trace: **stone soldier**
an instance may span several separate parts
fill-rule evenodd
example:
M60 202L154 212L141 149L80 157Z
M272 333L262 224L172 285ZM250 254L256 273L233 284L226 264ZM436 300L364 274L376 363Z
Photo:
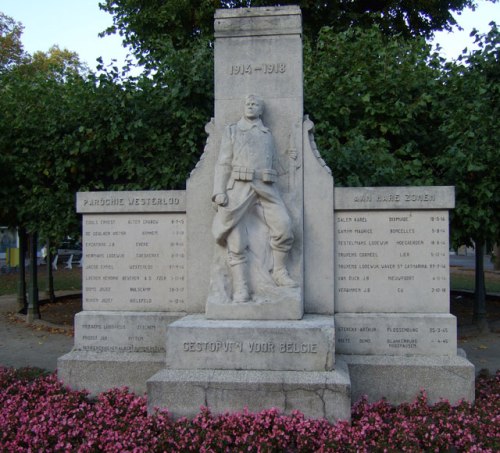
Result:
M213 200L217 209L213 225L213 233L217 243L227 248L233 284L233 302L246 302L250 300L246 265L247 259L247 248L252 239L245 221L245 215L256 202L261 204L264 220L269 230L269 237L273 258L272 278L277 286L298 287L297 283L291 279L286 267L286 259L294 241L291 220L276 184L278 176L277 167L277 155L271 131L263 125L261 118L264 105L262 99L254 95L250 95L245 98L244 115L239 121L226 127L222 140L218 159L215 170Z

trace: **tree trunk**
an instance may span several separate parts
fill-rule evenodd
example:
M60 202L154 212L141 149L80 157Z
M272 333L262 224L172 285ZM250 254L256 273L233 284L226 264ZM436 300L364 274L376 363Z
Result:
M45 292L47 297L48 297L51 303L55 302L55 296L53 276L52 262L53 256L51 252L50 243L48 239L46 245L47 250L47 254L46 263L47 266L46 271L47 284Z
M493 248L494 260L494 269L496 270L500 270L500 246L499 244L495 244Z
M21 313L26 314L27 307L26 290L26 274L25 270L26 248L26 232L23 227L19 227L18 231L19 241L19 269L18 292L17 299L19 311Z
M473 323L479 328L481 332L489 331L486 313L486 292L485 287L484 264L484 256L485 246L482 241L475 241L475 288L473 312Z
M29 258L30 278L28 296L27 316L26 321L31 324L36 319L40 319L38 299L37 258L37 233L30 233L29 238Z

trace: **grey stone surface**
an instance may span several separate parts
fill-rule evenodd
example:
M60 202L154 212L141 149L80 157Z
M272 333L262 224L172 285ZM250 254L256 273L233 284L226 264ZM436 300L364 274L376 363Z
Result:
M334 213L332 208L334 200L334 182L330 170L320 156L314 140L312 121L306 116L303 123L304 161L304 312L309 313L328 314L333 316L334 308L335 281L333 276L334 262Z
M414 187L367 187L335 188L335 210L360 210L383 209L401 209L405 210L426 209L453 209L455 206L455 192L453 186L448 186Z
M474 386L475 380L474 365L462 356L446 357L424 357L420 356L408 357L339 355L338 358L347 362L352 386L352 400L353 404L365 394L371 403L384 398L392 404L399 404L405 402L411 402L424 389L426 393L430 404L435 403L444 398L455 404L463 399L470 402L474 402L475 394Z
M172 212L185 212L186 208L186 198L185 191L180 190L176 191L127 191L87 192L77 192L77 212L82 214L97 213L119 213Z
M71 388L77 390L88 390L92 396L96 396L101 392L111 389L125 386L138 395L143 395L147 391L146 380L165 367L165 353L98 353L79 351L72 351L58 358L57 366L58 378Z
M186 245L186 260L188 264L186 269L187 311L191 313L204 313L210 282L210 270L213 259L215 245L211 233L211 228L215 211L212 206L211 198L214 175L214 168L220 142L220 137L216 131L215 121L213 118L205 127L208 137L204 152L186 183L187 222L186 229L186 235L189 239Z
M390 210L336 211L335 218L336 232L335 255L335 312L367 313L371 312L418 313L447 313L449 309L448 211L444 210ZM424 191L431 188L418 188Z
M83 216L83 258L82 287L83 311L75 317L75 345L72 351L58 360L58 374L66 384L79 389L86 388L94 394L114 387L126 385L136 392L145 393L145 380L165 365L165 331L168 324L186 313L185 267L186 197L184 191L138 191L134 192L91 192L78 194L77 209Z
M82 219L83 229L83 270L82 274L83 306L84 310L100 310L109 311L116 310L146 312L173 311L186 311L185 242L186 215L181 212L148 213L94 214L84 214ZM156 192L150 192L153 199Z
M202 312L207 301L211 268L214 261L214 250L218 252L210 233L214 214L211 201L215 161L220 148L221 139L225 126L235 122L241 117L243 97L247 94L256 94L265 99L265 110L261 120L272 131L275 141L277 152L281 160L291 148L297 152L297 159L288 165L288 171L276 182L293 223L294 244L288 258L288 267L291 274L302 286L303 276L303 251L302 134L303 104L302 81L302 50L300 28L291 33L287 16L293 16L292 22L301 17L298 8L272 9L273 13L273 36L258 33L260 29L269 27L269 20L262 10L230 10L221 12L224 30L239 28L242 16L257 31L254 36L249 28L248 36L234 37L225 33L215 40L215 119L206 127L209 134L204 154L198 166L192 173L187 184L188 233L189 240L187 249L188 269L188 299L191 311ZM286 27L281 31L280 24Z
M297 304L300 309L299 318L302 314L301 273L293 272L289 265L294 240L294 223L284 202L279 180L283 177L297 179L297 152L294 148L278 154L271 130L264 125L261 118L265 108L265 100L251 93L244 98L242 115L237 122L226 125L224 132L214 173L212 200L216 212L212 226L212 233L218 246L212 263L210 288L207 303L207 316L216 319L250 319L289 319L289 312L296 312ZM237 303L231 311L223 310L228 303ZM271 306L273 310L265 310L265 305ZM211 305L215 305L217 309L210 310ZM289 305L293 310L286 310Z
M280 288L279 300L274 300L264 295L257 301L251 301L244 303L233 303L229 302L223 303L218 303L213 300L209 301L206 308L206 315L208 319L216 319L237 320L241 319L254 320L297 320L302 318L303 314L303 306L300 288ZM274 288L268 286L269 292L268 296L272 295Z
M306 315L302 321L235 321L207 320L203 315L190 315L170 324L167 330L167 368L176 369L205 369L260 370L329 371L333 369L334 359L334 328L333 317Z
M174 418L185 416L192 417L199 413L200 405L208 406L213 413L238 412L246 408L252 412L257 412L273 407L277 408L284 413L289 414L294 410L299 410L309 418L325 418L331 422L339 420L350 420L350 381L345 363L337 363L335 371L324 372L268 371L204 370L162 370L148 380L148 411L153 412L155 408L167 408Z
M267 36L277 34L301 34L302 30L301 17L301 12L298 6L290 5L291 6L273 7L264 7L244 8L233 10L222 9L217 10L214 18L215 24L215 38L226 37L257 36L262 35Z
M443 355L454 356L457 350L457 340L456 317L450 314L408 314L378 313L371 314L363 313L340 313L335 316L336 336L336 352L342 354L381 355L393 356L398 355L426 355L430 356Z
M127 353L134 352L157 353L165 353L166 327L172 322L180 318L184 314L160 312L147 312L143 313L133 312L82 311L75 316L75 341L74 350L96 352L120 352Z

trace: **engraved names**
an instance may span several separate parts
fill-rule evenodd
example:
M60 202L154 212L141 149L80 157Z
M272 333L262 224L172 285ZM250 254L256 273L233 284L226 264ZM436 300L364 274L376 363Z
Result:
M75 349L88 352L101 353L105 352L120 353L165 353L165 346L164 341L167 325L178 317L173 317L167 313L128 313L124 314L116 313L112 316L97 311L78 313L75 319Z
M448 210L380 210L378 211L338 211L335 216L336 248L335 252L336 310L342 312L448 312L449 286L448 241Z
M336 352L346 354L402 355L455 355L457 346L456 339L456 320L454 316L447 314L368 314L364 313L350 314L336 314Z
M83 301L85 310L176 311L183 311L185 303L185 213L128 213L119 215L113 214L86 214L83 219L83 255L84 259L83 278Z

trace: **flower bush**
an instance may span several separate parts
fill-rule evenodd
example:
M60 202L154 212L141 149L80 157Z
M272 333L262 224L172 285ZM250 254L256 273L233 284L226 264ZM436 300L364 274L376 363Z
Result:
M476 384L476 401L474 405L464 402L452 407L446 400L430 406L423 391L412 403L393 406L385 401L369 404L364 398L353 407L351 424L341 421L333 425L324 420L309 420L298 412L285 416L274 408L257 413L244 412L235 414L212 415L208 408L203 408L194 419L173 420L166 411L147 415L146 398L136 396L125 389L114 389L101 394L97 399L91 399L86 392L69 390L52 374L47 374L31 369L17 370L0 367L0 450L10 452L42 451L71 452L219 452L297 452L448 451L491 452L500 451L500 371L494 377L480 377Z

